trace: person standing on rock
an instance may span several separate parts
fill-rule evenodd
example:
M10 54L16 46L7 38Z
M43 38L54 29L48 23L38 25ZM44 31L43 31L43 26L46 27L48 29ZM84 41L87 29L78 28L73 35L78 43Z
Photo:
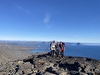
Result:
M56 43L56 53L55 51L57 58L59 55L59 43Z
M65 45L64 44L61 40L59 44L60 49L60 53L63 58L64 55Z
M55 55L56 49L56 42L54 41L50 44L51 56L53 57Z

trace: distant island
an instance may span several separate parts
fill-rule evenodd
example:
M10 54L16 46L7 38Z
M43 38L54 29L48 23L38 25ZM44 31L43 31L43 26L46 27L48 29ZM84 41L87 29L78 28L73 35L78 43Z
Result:
M78 42L77 45L80 45L82 43Z

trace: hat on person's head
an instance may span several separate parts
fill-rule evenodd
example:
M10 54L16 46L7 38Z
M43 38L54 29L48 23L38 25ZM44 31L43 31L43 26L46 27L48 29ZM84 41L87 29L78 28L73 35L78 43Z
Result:
M53 40L53 42L54 44L55 40Z

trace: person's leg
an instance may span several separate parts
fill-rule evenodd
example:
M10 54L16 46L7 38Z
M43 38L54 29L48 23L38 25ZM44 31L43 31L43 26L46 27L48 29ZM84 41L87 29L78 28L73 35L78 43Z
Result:
M57 50L57 58L59 55L59 50Z
M64 57L64 51L62 51L62 57Z
M54 50L54 55L57 56L57 52L58 51Z
M59 56L62 57L62 52L60 52Z
M55 54L55 50L53 50L53 57Z
M53 50L51 50L51 56L53 56Z

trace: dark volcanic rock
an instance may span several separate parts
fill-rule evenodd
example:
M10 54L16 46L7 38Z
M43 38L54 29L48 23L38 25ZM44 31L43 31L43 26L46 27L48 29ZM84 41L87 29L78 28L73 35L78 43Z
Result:
M28 56L27 58L22 60L18 60L6 63L6 64L0 66L0 75L100 75L100 61L98 60L88 58L76 57L70 57L72 56L66 57L51 57L49 53L45 54L36 55Z

